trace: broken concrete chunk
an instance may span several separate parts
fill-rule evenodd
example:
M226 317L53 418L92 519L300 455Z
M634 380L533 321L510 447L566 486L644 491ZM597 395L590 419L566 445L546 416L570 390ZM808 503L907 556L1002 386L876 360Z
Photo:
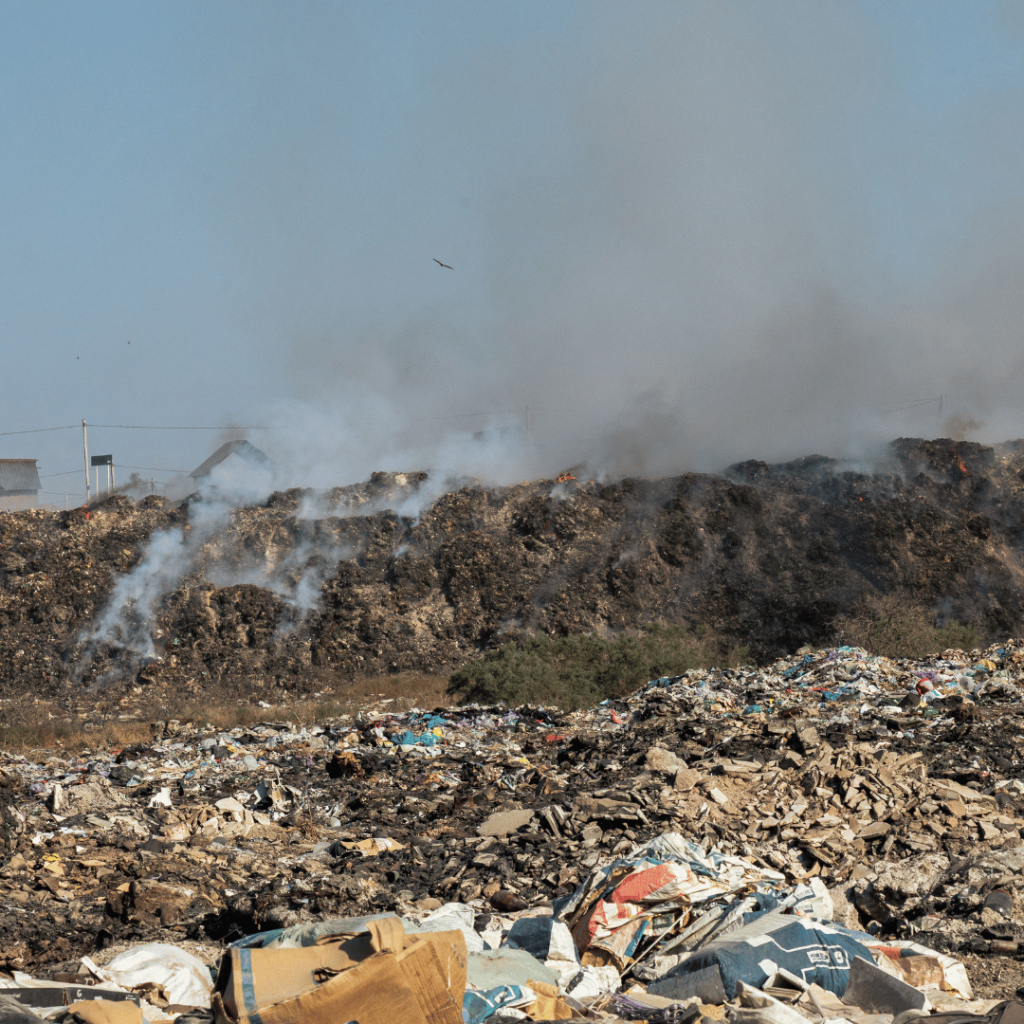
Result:
M226 797L215 802L214 806L218 809L231 816L234 821L239 822L243 821L246 808L236 799L232 797Z
M806 756L821 745L821 740L820 736L816 728L809 723L801 725L796 731L792 741L797 751Z
M884 861L876 865L875 890L884 894L886 898L903 900L912 897L922 897L930 895L943 879L950 866L949 858L943 853L926 853L924 855L896 862Z

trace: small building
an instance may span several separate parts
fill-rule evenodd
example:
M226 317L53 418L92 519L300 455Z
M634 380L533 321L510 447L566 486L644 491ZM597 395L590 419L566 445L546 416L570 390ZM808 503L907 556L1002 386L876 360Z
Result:
M0 459L0 510L9 511L16 511L35 508L38 502L38 494L41 484L35 459Z
M209 481L214 470L223 467L223 471L217 475L235 477L248 474L255 470L268 475L272 469L272 462L266 454L246 440L234 440L226 443L219 448L195 470L188 474L199 486Z

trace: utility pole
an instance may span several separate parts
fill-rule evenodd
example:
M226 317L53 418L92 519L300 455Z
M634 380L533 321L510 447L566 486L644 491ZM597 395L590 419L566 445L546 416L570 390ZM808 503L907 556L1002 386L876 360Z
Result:
M937 435L941 433L942 429L943 415L944 395L939 397L938 403L937 426Z
M86 494L86 505L90 500L89 458L88 453L86 425L86 421L84 418L82 422L84 459Z

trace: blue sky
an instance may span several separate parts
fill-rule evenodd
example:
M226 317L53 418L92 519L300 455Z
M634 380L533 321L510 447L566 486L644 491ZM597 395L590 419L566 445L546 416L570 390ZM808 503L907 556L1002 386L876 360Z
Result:
M885 438L961 430L988 441L1019 436L1024 262L1024 3L986 0L603 3L392 3L0 3L0 341L3 363L0 433L88 422L140 426L261 426L248 437L274 457L286 484L346 483L376 469L439 467L517 479L587 458L594 473L668 472L810 453L858 455ZM233 432L93 429L89 447L122 465L191 470ZM66 431L0 437L0 457L38 457L44 474L77 470L81 435ZM466 432L524 426L530 406L530 429L481 461ZM81 474L49 478L54 492L81 490Z

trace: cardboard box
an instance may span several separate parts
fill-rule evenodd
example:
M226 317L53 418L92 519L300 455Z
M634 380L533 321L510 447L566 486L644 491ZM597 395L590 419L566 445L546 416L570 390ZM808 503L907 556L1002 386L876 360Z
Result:
M294 949L233 949L222 960L215 993L227 1018L239 1024L339 1024L356 1019L361 1024L462 1024L462 1003L466 985L467 953L464 935L459 931L405 935L400 918L392 917L368 922L366 933L325 937L318 945Z

